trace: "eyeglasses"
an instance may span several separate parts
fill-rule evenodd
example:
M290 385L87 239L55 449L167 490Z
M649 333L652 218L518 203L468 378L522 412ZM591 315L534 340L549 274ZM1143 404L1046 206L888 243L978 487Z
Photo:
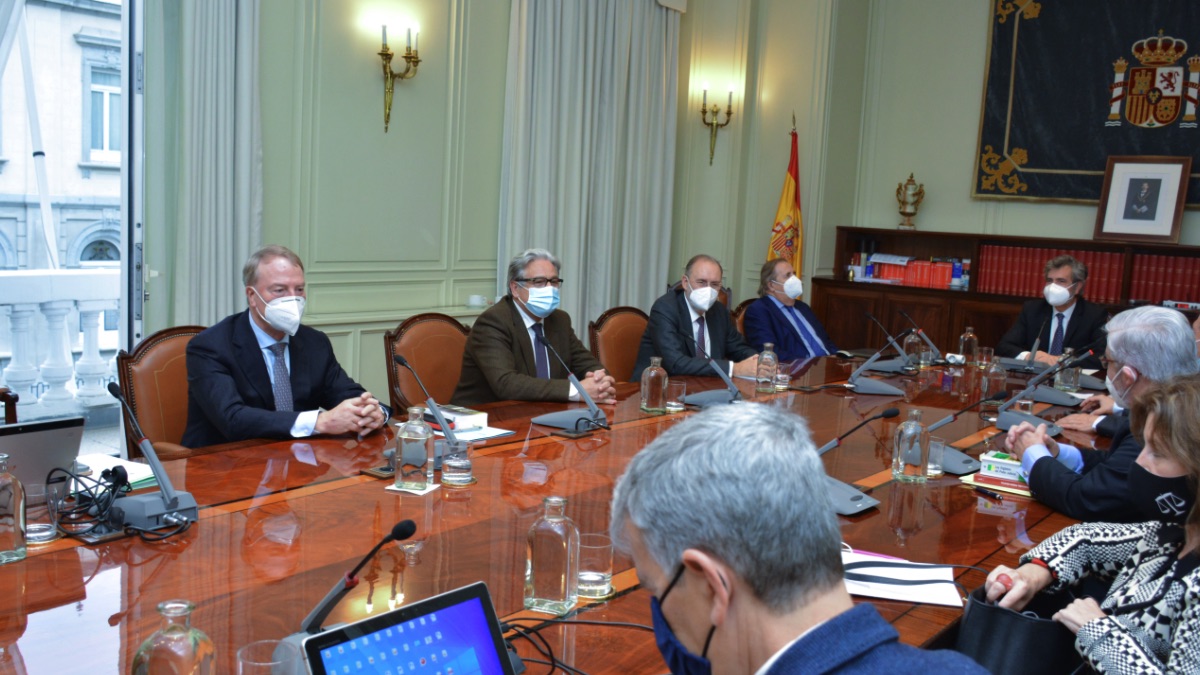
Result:
M1120 364L1106 355L1102 355L1098 357L1101 364L1104 369L1108 369L1111 364Z
M515 279L518 283L525 284L529 287L536 288L544 288L549 285L555 288L560 288L563 282L562 278L556 277L551 278L541 277L533 278L521 278Z

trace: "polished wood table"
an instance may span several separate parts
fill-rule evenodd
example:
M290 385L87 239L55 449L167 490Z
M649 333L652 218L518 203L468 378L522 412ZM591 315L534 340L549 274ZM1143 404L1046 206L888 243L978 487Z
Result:
M176 488L190 492L202 506L199 522L183 535L156 544L128 538L92 547L65 539L30 550L27 561L0 566L0 649L0 673L22 661L28 672L128 672L137 647L162 625L155 605L170 598L185 598L197 603L191 622L214 639L221 672L233 672L236 649L250 641L288 636L335 582L401 519L412 518L418 533L403 545L386 547L360 574L361 582L334 611L327 623L351 621L480 580L487 582L499 614L508 622L531 626L542 616L522 611L526 534L548 494L568 497L568 512L583 533L607 531L612 488L632 455L689 413L650 417L639 410L637 385L621 384L618 404L607 408L613 429L574 441L549 435L549 429L529 425L530 417L563 405L507 402L485 406L493 424L516 432L477 447L474 469L479 482L465 489L441 489L422 497L385 491L386 482L359 473L381 463L382 452L395 443L389 431L358 440L340 437L224 445L164 464ZM869 424L822 458L830 475L869 491L882 502L879 508L840 521L844 540L854 548L917 560L990 567L1014 563L1020 553L1072 521L1033 501L1014 497L998 503L975 494L950 476L921 485L892 483L890 439L898 419ZM977 373L958 371L956 376L935 369L910 379L891 378L907 392L904 397L861 396L835 389L812 393L755 394L752 382L739 382L744 398L789 409L807 418L817 445L889 406L921 408L928 424L971 401L978 391ZM664 673L651 633L637 628L581 625L552 626L543 631L558 657L590 673ZM871 601L909 644L935 645L944 640L962 610L901 602ZM575 619L650 624L647 592L639 588L629 560L618 554L614 565L617 594L608 601L582 605ZM974 455L989 445L996 430L970 412L938 433ZM844 381L854 364L827 357L802 370L794 382L807 385ZM721 387L715 378L685 378L692 391ZM970 571L960 576L968 588L982 583L982 574ZM521 654L541 658L520 640Z

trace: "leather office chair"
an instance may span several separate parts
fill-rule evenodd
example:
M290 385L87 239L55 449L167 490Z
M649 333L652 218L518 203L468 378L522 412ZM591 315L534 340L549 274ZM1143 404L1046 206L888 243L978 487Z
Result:
M0 387L0 400L3 404L4 420L4 424L15 424L17 421L17 405L19 398L18 394L5 387Z
M119 385L144 433L152 443L160 459L176 459L189 456L192 450L179 445L186 427L188 410L188 385L186 361L186 347L194 336L204 330L203 326L188 325L164 329L149 336L136 346L131 354L123 350L116 356ZM142 458L127 412L123 410L129 459Z
M384 334L384 343L391 405L395 419L406 419L404 412L410 406L424 405L425 396L416 380L408 370L395 363L393 357L397 354L403 355L418 373L434 399L440 404L448 403L458 383L469 329L453 317L438 313L423 313L406 319L394 330Z
M749 305L759 299L757 298L750 298L742 302L735 308L731 311L731 316L739 333L745 338L744 319L744 314Z
M597 320L589 322L588 328L590 352L603 364L610 375L619 382L626 382L631 379L640 341L648 323L648 316L636 307L618 306L605 311Z

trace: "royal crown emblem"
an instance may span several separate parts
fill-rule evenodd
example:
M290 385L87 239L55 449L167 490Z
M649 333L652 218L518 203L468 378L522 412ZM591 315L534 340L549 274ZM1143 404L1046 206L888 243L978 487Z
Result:
M1188 44L1185 40L1165 35L1161 29L1157 36L1152 36L1136 41L1130 50L1139 65L1133 67L1122 57L1113 63L1114 81L1111 86L1110 110L1105 126L1122 126L1122 107L1125 121L1142 128L1161 128L1175 123L1182 113L1181 128L1196 128L1196 110L1200 96L1200 56L1194 55L1186 60L1186 80L1184 66L1177 65L1187 52Z

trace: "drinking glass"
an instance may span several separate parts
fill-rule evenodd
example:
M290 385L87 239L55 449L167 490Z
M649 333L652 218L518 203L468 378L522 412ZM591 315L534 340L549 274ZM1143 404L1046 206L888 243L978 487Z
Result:
M242 647L237 651L237 675L272 675L280 673L291 673L295 671L299 663L300 656L298 648L293 644L278 640L269 639L256 641Z
M612 593L612 571L613 547L611 539L608 535L598 533L580 534L580 560L578 576L578 597L597 598L606 597Z

